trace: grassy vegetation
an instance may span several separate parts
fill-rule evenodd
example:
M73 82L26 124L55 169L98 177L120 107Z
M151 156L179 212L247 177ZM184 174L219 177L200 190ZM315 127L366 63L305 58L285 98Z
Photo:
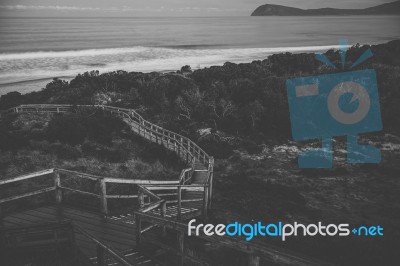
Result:
M110 176L122 178L153 179L170 179L177 178L181 170L179 162L174 156L156 145L149 143L132 133L127 125L121 120L99 112L91 113L78 113L51 115L47 114L33 114L11 115L4 118L1 124L0 133L0 139L1 159L0 172L3 178L14 176L21 173L56 167L104 176Z

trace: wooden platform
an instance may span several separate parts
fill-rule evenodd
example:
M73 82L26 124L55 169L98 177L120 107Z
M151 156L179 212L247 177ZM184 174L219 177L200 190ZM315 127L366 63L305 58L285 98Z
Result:
M72 220L73 224L80 227L95 237L119 251L125 253L135 248L135 223L125 223L107 218L102 218L98 213L94 213L79 209L75 207L66 206L62 206L61 211L59 212L56 205L47 205L44 206L12 213L5 217L3 221L6 230L23 226L28 226L48 222L68 219ZM78 232L75 232L75 239L78 246L85 255L90 258L96 257L96 245L88 239Z

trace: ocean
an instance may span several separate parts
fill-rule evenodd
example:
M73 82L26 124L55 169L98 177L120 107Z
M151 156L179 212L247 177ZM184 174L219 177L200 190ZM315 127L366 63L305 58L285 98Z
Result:
M304 52L325 51L331 48L337 48L338 39L348 39L350 44L374 44L400 38L400 16L334 16L330 17L241 17L157 18L0 18L0 95L12 91L18 91L22 93L39 90L53 78L57 77L69 80L79 73L97 69L101 73L118 70L147 72L156 71L171 71L180 69L184 65L189 65L194 69L223 64L228 61L238 63L266 59L270 54L282 52Z

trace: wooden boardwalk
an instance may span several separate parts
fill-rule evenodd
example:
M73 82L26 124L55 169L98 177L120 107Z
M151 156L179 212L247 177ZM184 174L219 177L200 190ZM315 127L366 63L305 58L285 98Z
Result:
M63 206L62 205L60 211L56 205L47 205L36 208L20 211L10 214L4 218L4 225L6 230L13 228L44 223L51 221L58 221L68 219L72 221L74 225L78 226L85 230L96 238L105 242L122 252L132 249L135 245L135 239L134 235L135 229L135 225L102 218L99 214L84 210L81 210L75 207ZM96 257L96 246L79 232L75 232L76 238L76 242L80 249L89 257Z
M69 206L58 206L54 204L49 204L40 207L18 211L7 215L3 220L4 230L23 228L30 226L34 226L46 223L60 221L71 220L73 226L76 226L84 230L92 236L107 245L112 247L119 252L124 255L127 260L134 265L160 265L142 253L138 251L135 238L135 223L128 223L118 220L103 217L98 213L85 210ZM95 262L97 258L97 245L89 239L79 230L74 230L74 236L76 245L85 256ZM111 265L114 263L108 263Z
M187 163L189 168L183 170L177 180L162 181L103 177L61 169L53 168L0 181L0 186L28 180L47 175L53 175L53 182L46 188L0 199L0 249L4 243L7 249L15 248L9 239L15 240L10 232L25 234L54 233L57 245L57 231L46 231L46 223L59 221L60 224L68 220L73 229L74 243L87 261L80 265L123 265L127 266L140 265L152 266L157 265L213 265L210 261L200 259L184 248L188 235L187 220L197 217L206 221L208 211L211 206L214 159L210 156L195 143L186 137L162 128L145 120L134 110L108 106L91 106L49 105L21 105L2 113L48 113L70 112L80 108L98 108L121 117L131 128L133 132L176 153L180 159ZM236 238L199 235L196 239L232 249L239 253L247 253L249 266L259 266L262 260L282 265L290 265L305 266L326 264L279 250L275 248L252 243ZM56 203L39 206L23 210L18 209L6 214L2 212L2 205L25 198L42 195L48 193L54 193ZM99 200L100 211L95 212L68 205L68 197L63 196L68 193L76 193ZM111 200L137 199L137 204L134 213L125 213L118 215L111 215L107 202ZM76 188L69 187L67 182L63 183L65 177L91 181L94 187L91 192ZM110 184L133 187L137 188L137 193L120 195L108 194L107 187ZM62 230L54 225L55 230ZM7 264L0 260L2 266ZM29 237L24 239L29 243Z

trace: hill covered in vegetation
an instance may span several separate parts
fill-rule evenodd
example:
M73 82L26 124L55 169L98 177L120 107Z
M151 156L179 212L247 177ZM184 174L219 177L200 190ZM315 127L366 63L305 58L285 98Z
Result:
M323 16L330 15L328 16L359 15L400 15L400 1L394 1L396 2L387 3L363 9L343 9L331 8L307 9L303 9L278 5L270 4L266 4L258 7L250 16Z

